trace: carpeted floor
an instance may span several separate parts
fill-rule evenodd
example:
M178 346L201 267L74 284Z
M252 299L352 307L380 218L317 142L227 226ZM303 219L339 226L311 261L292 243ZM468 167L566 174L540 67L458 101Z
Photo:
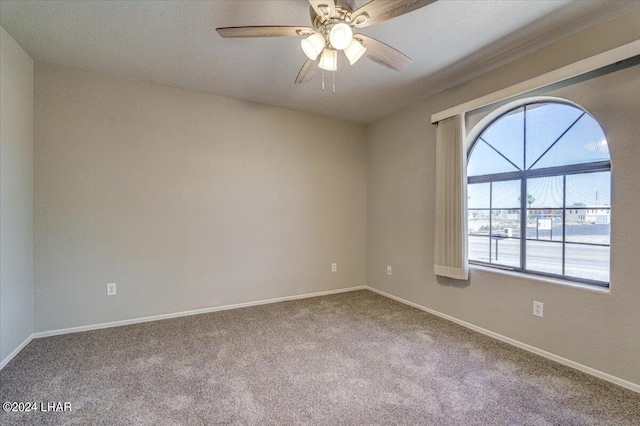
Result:
M266 424L427 425L640 425L640 395L547 360L368 291L341 294L34 340L0 373L0 401L71 402L71 412L0 413L0 424L103 424L107 425L224 424L262 425Z

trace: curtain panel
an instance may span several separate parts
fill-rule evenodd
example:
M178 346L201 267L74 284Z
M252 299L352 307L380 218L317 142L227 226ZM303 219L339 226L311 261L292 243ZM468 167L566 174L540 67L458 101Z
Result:
M467 179L466 175L467 159L465 143L465 136L464 115L459 115L437 122L436 154L435 231L434 274L441 276L464 280L468 279L467 225L466 214L467 195L466 186Z

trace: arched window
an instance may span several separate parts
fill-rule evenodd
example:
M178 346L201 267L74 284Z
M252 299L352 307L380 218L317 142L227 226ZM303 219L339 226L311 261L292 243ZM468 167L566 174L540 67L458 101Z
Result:
M469 258L470 262L523 272L560 278L608 287L610 267L611 165L607 140L601 127L589 113L570 103L544 101L527 103L500 115L483 128L473 143L468 156L468 202Z

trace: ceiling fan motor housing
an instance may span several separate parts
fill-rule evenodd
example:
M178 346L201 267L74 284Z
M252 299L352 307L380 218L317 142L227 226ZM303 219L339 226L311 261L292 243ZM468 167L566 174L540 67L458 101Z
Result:
M314 8L310 6L310 11L313 27L317 33L324 36L326 46L338 50L342 50L346 48L351 44L353 37L352 24L350 18L350 11L338 5L329 11L328 9L326 14L318 14ZM310 38L308 42L303 43L303 48L305 51L310 49L309 43L315 41ZM314 56L315 51L311 51L311 55L306 54L311 60L321 53L319 52Z

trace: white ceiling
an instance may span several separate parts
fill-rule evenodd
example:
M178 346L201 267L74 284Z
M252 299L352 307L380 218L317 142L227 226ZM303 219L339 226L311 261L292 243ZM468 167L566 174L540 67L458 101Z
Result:
M364 123L371 122L438 92L584 29L640 6L640 1L534 0L510 1L442 0L406 15L360 30L406 53L414 62L402 72L396 72L364 59L352 66L341 55L336 76L337 94L320 90L320 73L309 83L300 86L293 83L305 57L300 47L300 38L223 39L215 31L216 27L254 25L309 25L309 6L306 0L274 1L15 1L1 0L0 5L0 23L35 60L137 80L142 80Z

